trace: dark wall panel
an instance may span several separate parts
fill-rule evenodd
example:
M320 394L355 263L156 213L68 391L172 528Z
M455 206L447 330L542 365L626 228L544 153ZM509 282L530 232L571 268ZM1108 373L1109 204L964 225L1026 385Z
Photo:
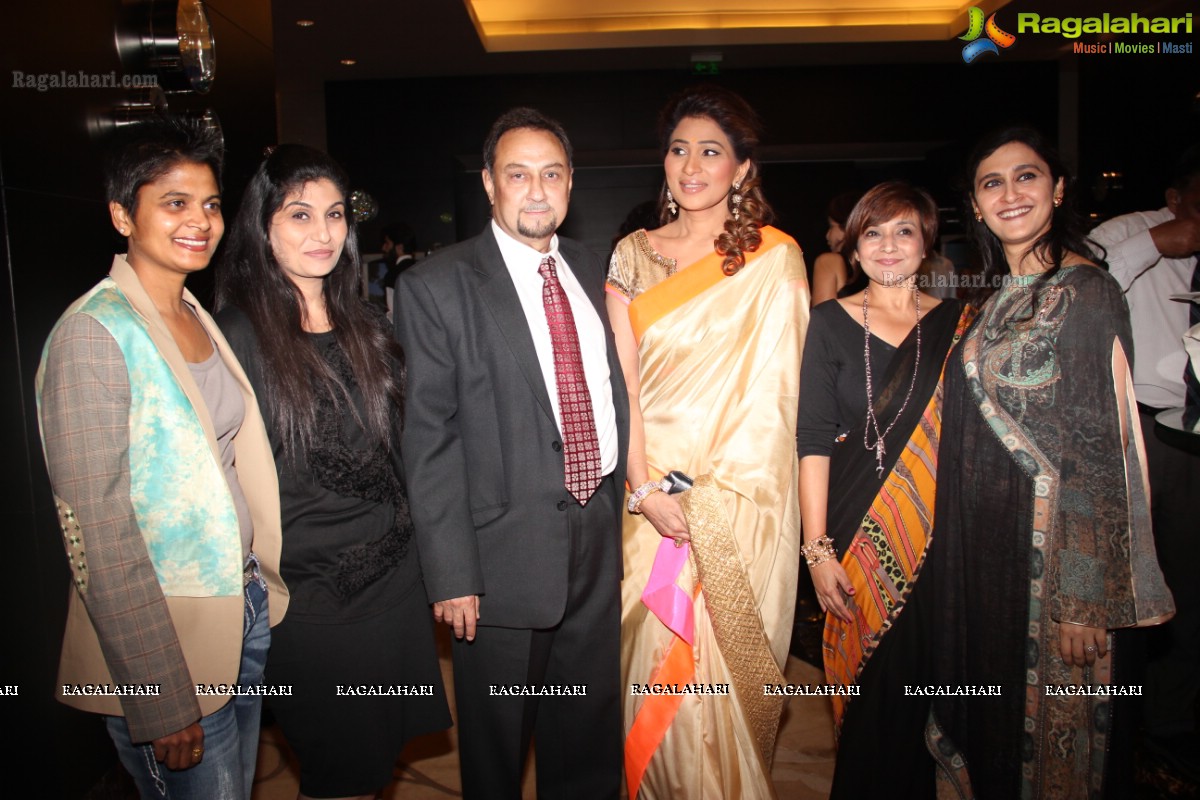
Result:
M493 119L512 105L533 105L556 117L568 131L576 151L575 195L563 231L603 253L632 205L655 196L661 181L661 159L656 131L657 114L671 94L698 80L682 72L610 72L338 82L327 86L328 140L331 153L346 165L356 186L369 191L380 203L379 219L364 230L364 246L373 249L379 226L396 218L408 222L417 233L419 248L476 234L488 217L478 174L482 142ZM1004 120L1028 120L1054 134L1057 124L1057 64L1040 61L948 70L945 65L809 67L734 72L715 79L742 94L761 115L765 130L763 155L765 191L779 213L778 226L794 234L810 253L823 249L825 205L842 188L865 188L886 177L908 177L949 199L949 173L920 168L939 152L967 139ZM985 90L990 114L959 113Z

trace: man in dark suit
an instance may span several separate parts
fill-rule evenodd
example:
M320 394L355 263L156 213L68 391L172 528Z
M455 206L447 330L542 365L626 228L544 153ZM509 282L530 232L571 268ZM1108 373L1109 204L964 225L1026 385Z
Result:
M396 335L406 351L408 378L403 455L427 593L436 619L454 627L453 658L464 797L520 798L521 774L531 738L536 732L539 797L617 798L621 781L622 743L619 664L620 524L628 430L628 401L603 302L604 268L587 249L554 233L567 212L572 177L570 144L560 125L532 109L513 109L496 120L485 144L482 181L492 206L492 222L482 235L439 252L402 274L397 283Z

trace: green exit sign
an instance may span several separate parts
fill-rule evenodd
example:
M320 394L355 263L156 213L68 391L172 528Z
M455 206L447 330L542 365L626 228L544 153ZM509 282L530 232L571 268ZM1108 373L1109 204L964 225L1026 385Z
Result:
M692 74L697 75L710 76L719 74L719 66L720 62L716 61L696 61L692 63Z

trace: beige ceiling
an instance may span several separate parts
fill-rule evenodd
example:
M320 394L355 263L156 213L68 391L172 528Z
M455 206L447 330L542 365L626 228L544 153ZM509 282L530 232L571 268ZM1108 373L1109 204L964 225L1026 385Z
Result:
M950 39L967 27L967 11L974 4L990 14L1009 0L982 0L976 4L959 0L763 0L463 0L483 46L489 52L666 46L922 41Z

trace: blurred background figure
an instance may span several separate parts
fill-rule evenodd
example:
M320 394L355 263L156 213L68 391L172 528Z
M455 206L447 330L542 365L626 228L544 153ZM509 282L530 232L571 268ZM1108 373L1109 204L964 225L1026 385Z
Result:
M838 297L850 281L854 271L848 265L842 253L847 218L861 194L857 192L842 192L833 198L828 205L826 240L829 252L818 255L813 266L812 297L811 301L813 306Z
M416 263L416 238L411 228L403 222L394 222L382 230L382 241L383 261L386 266L381 281L383 287L388 318L391 319L393 311L395 285L399 275Z
M1200 782L1200 736L1197 732L1198 701L1200 697L1200 585L1192 574L1197 528L1195 501L1200 494L1200 438L1172 430L1154 420L1162 411L1200 402L1200 387L1189 367L1181 337L1184 331L1200 322L1200 304L1173 299L1183 294L1200 292L1200 270L1196 253L1200 250L1200 146L1190 147L1175 164L1161 209L1127 214L1107 221L1091 231L1090 238L1105 249L1109 270L1124 290L1131 317L1135 353L1133 378L1145 441L1152 499L1154 535L1159 561L1176 602L1176 615L1165 627L1148 632L1150 649L1143 709L1146 745L1194 782Z

